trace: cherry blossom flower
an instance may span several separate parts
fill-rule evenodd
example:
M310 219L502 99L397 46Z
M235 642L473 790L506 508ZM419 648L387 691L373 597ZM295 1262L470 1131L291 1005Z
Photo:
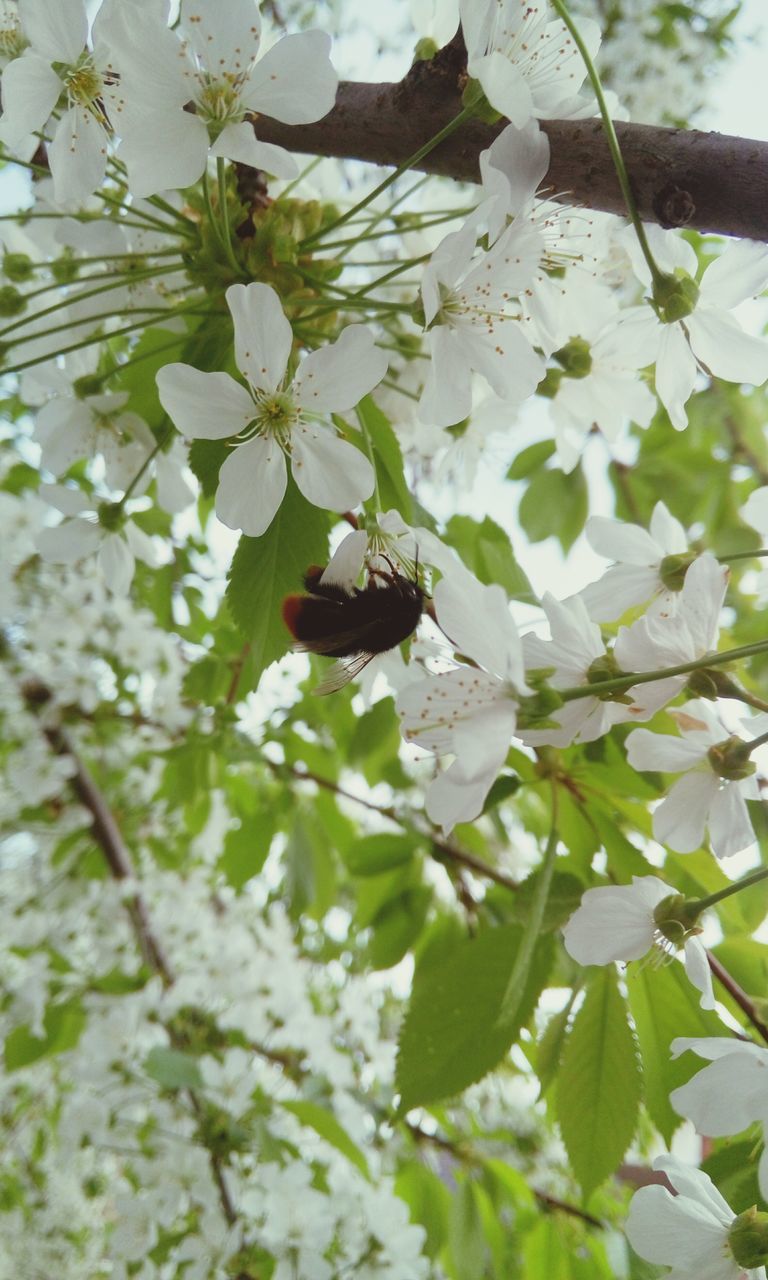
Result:
M509 123L494 140L489 148L480 153L481 201L475 216L487 227L489 245L495 243L511 217L529 214L535 195L549 167L550 149L548 138L535 120L530 120L520 129Z
M689 1280L693 1275L702 1280L761 1280L764 1267L748 1268L734 1256L734 1249L741 1253L738 1232L739 1219L703 1170L689 1168L673 1155L661 1155L654 1160L653 1168L666 1174L677 1194L658 1184L641 1187L632 1197L626 1227L626 1235L635 1252L647 1261L671 1267L664 1280Z
M672 516L662 500L654 506L648 531L638 525L599 516L589 517L585 529L587 540L598 554L614 561L598 581L579 592L586 605L589 616L598 622L611 622L629 609L651 600L646 613L651 616L674 607L677 593L664 579L665 561L669 564L668 558L682 556L688 551L688 540L683 525Z
M427 815L448 833L455 824L478 817L488 792L505 759L516 725L519 694L526 692L521 643L503 590L497 585L483 586L467 571L457 566L435 586L434 605L438 624L458 650L477 663L477 667L458 666L442 674L413 682L400 692L397 703L405 739L439 755L454 755L454 762L430 784L426 798Z
M0 67L4 67L11 61L17 58L22 54L28 43L27 39L22 28L18 7L16 0L0 0Z
M311 504L343 511L369 497L375 485L372 465L359 449L340 438L326 421L330 414L349 410L382 379L387 367L386 355L375 346L372 332L363 325L348 325L335 342L304 357L290 383L286 376L293 343L293 332L273 288L260 283L230 285L225 295L233 318L236 363L247 384L247 389L225 372L207 373L182 363L166 364L156 376L161 403L183 434L190 438L228 441L234 450L221 467L215 509L224 524L252 536L261 536L270 525L282 501L287 485L286 456L290 458L293 479Z
M47 150L57 203L80 203L100 185L105 175L111 127L104 105L115 99L114 78L108 67L108 57L100 39L101 14L94 25L94 49L87 47L88 23L83 0L59 0L53 5L44 0L19 0L19 13L24 34L29 42L21 55L8 63L2 75L3 116L0 120L0 137L9 148L26 158L38 144L34 134L44 131L62 96L66 105L53 130L53 136ZM108 0L102 10L105 18L115 0Z
M692 852L701 847L707 829L713 853L719 858L728 857L748 847L755 838L745 799L759 799L759 792L744 745L738 738L730 738L710 703L697 699L669 712L679 726L682 736L678 738L638 729L627 738L627 758L634 769L674 773L685 771L653 814L653 830L655 839L680 853Z
M468 74L479 82L490 104L520 129L531 118L569 118L592 112L594 105L575 96L586 76L585 64L567 29L560 19L553 19L548 3L521 4L519 0L460 0L460 16L468 53ZM595 21L580 17L579 30L591 56L595 56L600 45L600 30Z
M523 637L526 670L541 669L550 670L549 683L555 690L589 684L596 679L607 679L616 672L602 665L607 661L606 649L598 626L589 619L583 600L578 595L561 602L549 593L544 594L542 606L550 626L551 638L547 641L530 632ZM586 696L564 704L552 713L553 727L541 729L523 729L519 736L528 746L547 745L565 747L574 742L590 742L602 736L614 724L627 719L631 709L620 702L603 700L598 696Z
M116 595L126 595L132 582L137 557L152 565L157 562L151 539L129 518L112 527L112 521L103 524L103 517L114 509L109 504L95 512L93 500L79 490L61 485L41 485L40 494L66 517L58 526L42 529L37 537L37 549L44 560L54 564L75 564L95 554L98 568L109 590Z
M467 417L472 409L472 371L480 374L499 398L523 400L533 393L546 368L533 349L519 326L520 310L515 296L530 284L540 257L541 237L537 229L525 221L513 223L478 261L475 255L476 225L471 218L460 231L448 235L439 245L424 271L421 288L430 361L419 408L420 417L426 422L447 427Z
M626 311L620 323L617 336L645 364L655 363L655 387L675 429L682 430L688 425L685 405L694 388L698 371L729 381L761 386L768 377L768 341L746 333L731 312L738 304L760 293L768 282L768 247L745 239L730 246L706 268L697 287L693 282L698 263L694 249L678 236L649 224L644 227L653 256L661 269L690 288L682 305L683 315L663 322L649 304ZM650 285L650 275L633 233L625 242L639 280Z
M710 1062L685 1084L672 1091L669 1100L677 1112L692 1122L700 1134L715 1137L737 1134L755 1123L768 1127L768 1049L751 1042L724 1037L680 1038L672 1040L671 1051L673 1059L690 1050ZM768 1199L768 1147L764 1147L757 1168L760 1189L764 1199Z
M252 122L261 113L292 125L318 121L333 107L338 80L329 59L330 37L316 29L286 36L260 58L261 22L256 0L228 0L223 7L218 0L183 0L178 35L166 27L160 7L148 14L146 6L123 0L105 28L121 78L121 92L125 100L120 122L122 141L118 153L127 166L131 193L144 196L194 183L205 171L208 155L227 158L287 179L299 172L295 160L282 147L258 141ZM184 109L192 101L195 113Z
M690 565L673 609L651 609L630 626L620 628L614 648L614 656L620 667L627 672L663 669L699 660L715 649L718 641L720 616L729 575L727 568L721 565L711 553L705 552ZM688 679L688 675L669 676L636 687L631 691L637 702L652 714L682 690Z
M53 397L37 414L34 435L42 445L41 461L48 470L59 476L81 458L89 459L99 454L104 458L106 484L122 491L134 479L155 445L155 439L146 423L137 414L123 409L129 398L127 392L99 394L81 397L74 395Z
M677 923L674 902L670 901L669 913L663 912L661 923L655 916L662 901L676 899L675 890L655 876L632 877L632 885L604 886L588 890L582 897L581 905L563 928L563 942L570 956L582 965L598 965L636 960L653 951L661 959L672 955L682 941L686 973L701 995L701 1008L714 1009L714 1000L711 976L705 950L695 929L686 929L685 923Z

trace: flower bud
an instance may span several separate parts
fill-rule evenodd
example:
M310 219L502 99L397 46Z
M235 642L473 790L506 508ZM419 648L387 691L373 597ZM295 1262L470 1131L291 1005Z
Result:
M616 679L627 675L619 666L617 661L612 653L606 653L591 663L587 671L587 683L592 684L598 684L604 681ZM601 701L613 701L627 703L631 701L624 690L599 692L594 695Z
M98 520L100 525L104 528L112 532L120 528L124 519L123 508L120 502L102 503L98 509Z
M553 357L562 367L566 376L577 379L585 378L590 373L592 366L592 359L590 345L585 339L577 337L572 339L561 348L553 353Z
M756 772L756 765L749 759L751 744L745 742L733 734L727 739L710 747L707 753L708 761L714 772L719 776L729 781L739 781L751 776Z
M25 310L26 306L26 298L14 285L7 285L0 287L0 316L5 317L11 317L19 314Z
M700 913L694 900L687 900L683 894L672 893L660 901L652 914L659 933L676 948L683 946L686 938L701 931L697 924Z
M728 1242L734 1258L741 1268L752 1269L763 1266L768 1262L768 1213L760 1211L755 1206L735 1217L728 1231Z
M34 269L34 263L28 255L21 253L7 253L3 256L2 267L3 273L8 280L17 283L25 282L32 276Z
M699 299L699 290L694 280L686 273L672 275L663 275L654 283L652 293L654 303L661 322L670 323L683 319L692 313Z
M659 567L659 575L665 587L670 591L679 592L683 587L687 570L696 558L696 554L691 552L667 555L663 558Z
M73 392L78 399L84 399L90 396L97 395L102 391L103 382L103 378L95 374L84 375L74 380L72 384Z

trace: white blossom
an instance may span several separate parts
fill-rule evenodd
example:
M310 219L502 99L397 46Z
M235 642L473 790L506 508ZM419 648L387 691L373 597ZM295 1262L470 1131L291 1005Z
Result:
M666 1174L677 1195L657 1184L641 1187L632 1197L626 1227L626 1234L635 1252L650 1263L671 1266L664 1280L690 1280L694 1276L702 1280L760 1280L763 1268L745 1269L734 1258L727 1235L736 1215L704 1171L687 1167L673 1155L661 1155L654 1160L653 1168Z
M675 894L675 890L655 876L635 877L631 885L603 886L586 891L580 905L563 929L563 942L570 956L582 965L598 965L636 960L654 951L660 958L674 953L675 945L660 928L653 914L661 902ZM684 940L684 961L689 980L701 992L701 1008L714 1009L714 1000L711 976L705 950L698 936L692 934Z
M627 759L634 769L683 774L653 813L653 833L658 841L681 853L692 852L702 846L707 830L713 853L720 858L731 856L752 844L755 838L745 799L759 799L759 791L755 777L729 778L718 772L719 758L711 749L727 745L729 736L710 702L694 700L669 712L680 728L681 738L658 734L642 729L635 730L627 739Z
M43 559L53 564L75 564L95 554L98 568L109 590L117 595L126 595L132 581L137 557L149 564L155 564L156 558L151 539L129 518L116 527L101 523L98 512L93 510L93 501L79 490L60 485L43 485L40 493L66 517L57 526L43 529L38 533L37 548Z
M234 450L221 467L215 509L224 525L258 537L269 527L282 501L287 486L286 455L290 460L294 480L309 502L343 512L371 495L375 483L372 466L361 450L341 439L326 421L331 413L349 410L382 379L387 365L386 355L375 346L372 332L363 325L348 325L335 342L310 353L300 362L294 378L288 382L287 371L293 343L293 333L274 290L265 284L231 285L225 294L234 322L236 363L247 384L247 389L224 372L208 373L182 363L165 365L156 376L161 403L182 433L191 438L228 441Z
M674 1059L689 1050L710 1062L684 1085L672 1091L670 1101L675 1110L693 1123L700 1134L715 1137L737 1134L755 1123L768 1127L768 1049L754 1043L733 1038L719 1037L690 1038L680 1037L672 1041L671 1052ZM768 1199L768 1147L764 1146L757 1168L760 1190L764 1199Z
M615 562L604 573L600 579L579 592L591 618L598 622L611 622L629 609L649 601L647 614L651 616L674 608L676 595L662 578L662 568L667 557L681 555L688 551L688 541L683 525L672 516L662 500L654 506L648 531L638 525L598 516L589 517L585 527L586 538L597 553Z
M480 813L488 791L505 760L516 725L519 694L528 690L524 678L521 642L503 591L499 586L483 586L465 570L455 569L438 582L434 595L437 623L460 652L475 661L476 667L458 666L444 673L411 683L399 695L397 705L405 738L439 755L454 755L453 763L431 783L426 796L426 812L447 832L458 822L469 821Z

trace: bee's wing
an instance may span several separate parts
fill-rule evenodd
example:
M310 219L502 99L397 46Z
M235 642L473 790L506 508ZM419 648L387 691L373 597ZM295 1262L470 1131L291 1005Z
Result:
M361 653L350 658L343 658L334 663L321 681L312 691L314 695L322 696L337 691L343 687L358 675L376 655L369 653Z

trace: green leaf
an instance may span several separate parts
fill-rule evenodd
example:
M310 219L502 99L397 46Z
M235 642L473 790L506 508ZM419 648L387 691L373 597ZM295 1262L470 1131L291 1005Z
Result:
M517 1016L511 1025L496 1025L523 932L513 925L486 930L476 939L460 944L442 965L429 968L423 976L417 975L400 1037L396 1077L403 1110L455 1095L481 1078L501 1061L530 1016L547 977L552 959L552 946L550 937L539 938Z
M510 597L530 603L537 603L537 598L526 575L516 560L508 533L488 516L480 522L469 516L457 515L448 520L445 533L445 540L458 551L464 562L480 581L486 584L499 583Z
M230 884L239 891L255 875L261 870L267 857L276 828L275 814L263 808L257 815L243 819L240 826L230 828L225 838L223 851L216 865Z
M537 442L523 449L517 456L509 468L506 477L511 480L519 480L527 478L533 472L541 469L555 452L555 443L551 440Z
M761 1210L766 1203L760 1192L757 1172L760 1147L752 1140L735 1142L730 1140L711 1153L701 1166L715 1184L736 1214L744 1212L755 1205Z
M230 456L231 451L224 440L192 440L188 454L190 467L200 483L204 498L213 498L217 489L220 470L225 460Z
M410 861L419 843L418 838L412 835L382 833L357 838L343 854L343 860L352 874L359 876L375 875L401 865Z
M532 542L542 541L551 536L558 538L564 551L569 549L583 529L588 513L588 489L582 470L580 465L567 475L557 468L547 469L539 472L530 480L521 499L518 515L520 523Z
M396 435L386 416L370 396L366 396L357 407L357 415L371 449L373 464L376 472L378 501L383 511L393 508L397 509L405 521L411 523L413 514L413 501L405 479L401 449Z
M670 1057L670 1043L676 1037L701 1037L723 1035L723 1025L715 1013L699 1008L699 994L689 981L683 965L677 961L671 961L659 968L640 963L632 966L627 979L628 1002L637 1031L643 1067L644 1101L652 1120L668 1144L682 1119L669 1104L669 1093L687 1081L702 1065L692 1054L684 1054L673 1062Z
M546 931L558 928L572 915L580 904L584 891L584 883L575 876L567 872L555 872L548 892L542 925L542 929ZM529 915L539 883L540 869L538 868L521 883L510 904L508 918L523 925Z
M259 538L241 537L230 568L226 598L232 617L250 646L249 667L251 686L255 687L262 672L291 648L292 641L281 615L282 601L287 594L301 590L304 572L311 563L324 563L327 558L328 521L325 514L307 502L289 477L285 498L269 529Z
M375 969L388 969L399 962L421 934L432 897L432 889L422 885L417 885L387 902L377 915L372 924L372 934L368 948L368 960Z
M439 1176L423 1164L412 1162L400 1170L396 1177L395 1184L396 1193L408 1206L411 1212L411 1220L422 1225L427 1232L425 1251L433 1258L442 1247L447 1237L452 1209L452 1198L447 1188Z
M572 998L564 1009L550 1018L544 1031L540 1038L536 1047L535 1069L540 1083L540 1096L543 1096L556 1076L561 1061L570 1019L572 1003Z
M352 1140L336 1118L329 1110L311 1101L291 1101L282 1103L283 1108L296 1116L301 1123L312 1129L356 1166L366 1179L370 1180L370 1174L364 1153Z
M628 1021L625 1003L619 992L617 975L614 966L603 966L591 974L585 1000L574 1021L564 1050L557 1091L557 1116L571 1166L586 1198L617 1168L631 1141L637 1127L641 1089L641 1075L636 1043Z
M17 1070L44 1057L52 1056L70 1049L76 1045L86 1024L86 1016L77 997L61 1003L48 1005L43 1017L44 1035L38 1038L25 1026L19 1026L13 1029L5 1039L4 1050L4 1065L7 1072Z
M144 1062L144 1070L149 1077L166 1089L197 1088L203 1087L203 1081L196 1058L178 1050L156 1046L148 1054Z

